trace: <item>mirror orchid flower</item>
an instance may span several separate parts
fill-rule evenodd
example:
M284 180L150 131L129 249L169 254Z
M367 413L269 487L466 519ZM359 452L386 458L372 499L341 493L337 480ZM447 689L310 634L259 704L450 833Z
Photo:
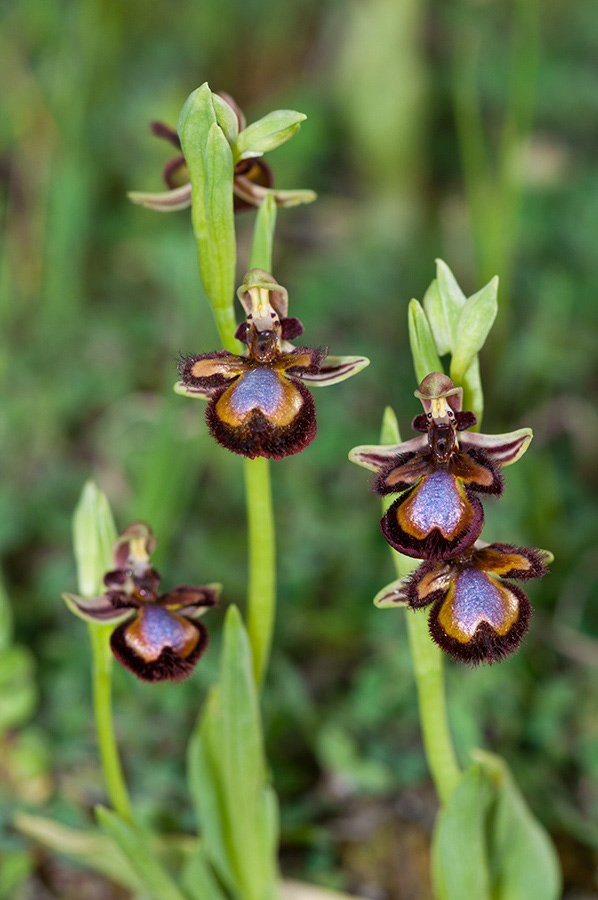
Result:
M500 495L503 488L501 469L513 463L525 452L532 438L531 429L525 428L506 434L492 436L468 431L477 421L474 413L461 410L463 392L443 373L431 373L421 383L415 394L423 403L424 413L414 417L412 427L423 434L399 444L384 446L357 446L348 455L352 461L377 473L372 490L381 495L400 493L380 521L382 533L391 546L408 556L426 559L443 559L456 556L474 543L481 533L484 520L483 508L475 493Z
M516 650L527 630L532 613L531 604L522 589L507 579L525 580L543 576L553 556L546 551L498 543L487 544L480 541L454 558L443 560L426 560L412 573L390 584L379 592L374 601L382 609L406 603L412 610L432 605L429 618L429 630L434 641L455 659L474 664L501 660Z
M289 341L303 334L303 327L299 320L288 316L288 294L269 273L259 269L252 269L237 293L246 313L246 320L238 326L236 337L247 346L244 355L236 355L225 350L199 355L182 356L179 364L180 378L174 390L185 396L207 399L206 421L210 432L222 446L249 458L260 456L276 459L301 452L316 436L315 404L306 385L325 386L342 381L368 365L369 359L359 356L329 357L324 349L297 348Z
M151 566L150 555L157 543L147 524L136 522L129 526L118 539L113 548L113 569L104 576L105 593L95 598L86 598L70 594L63 595L68 607L80 617L90 622L116 626L110 637L110 646L116 659L139 678L150 682L166 680L181 681L188 677L207 648L209 638L206 627L197 620L208 608L217 605L220 587L214 584L200 587L178 586L165 593L159 593L160 574Z
M254 123L247 129L245 116L231 96L223 91L213 94L214 101L226 115L229 125L227 134L233 153L234 166L233 177L233 205L234 213L259 206L267 195L271 194L278 205L287 207L310 202L316 199L316 192L309 190L280 190L273 188L274 176L271 166L261 158L265 150L272 149L288 139L298 128L305 115L284 110L276 111L258 122ZM176 130L161 122L153 121L150 126L153 134L166 140L178 150L177 154L165 163L162 175L168 189L160 192L144 192L132 191L127 194L133 202L148 208L163 212L171 212L191 207L191 184L179 136ZM278 129L274 131L264 148L263 131L267 129L267 121L276 121L276 117L280 120Z

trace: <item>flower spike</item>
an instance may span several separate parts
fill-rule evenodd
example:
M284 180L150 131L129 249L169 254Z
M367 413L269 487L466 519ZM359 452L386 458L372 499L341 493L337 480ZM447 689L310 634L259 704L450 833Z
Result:
M467 433L476 422L473 412L462 411L462 391L443 373L431 373L421 383L415 394L422 402L425 411L413 420L413 429L425 433L400 444L387 446L358 446L349 453L350 460L377 473L372 489L380 495L399 494L381 520L381 530L389 544L406 555L426 559L447 559L458 555L471 546L480 535L484 520L483 508L475 493L501 494L503 487L501 469L521 456L531 441L532 431L526 428L508 434L495 436Z
M353 375L370 362L364 357L328 357L323 349L296 348L289 340L302 334L303 326L298 320L288 316L288 295L269 273L254 268L246 276L238 294L246 314L246 320L238 328L235 336L247 346L246 355L236 355L224 350L201 355L182 356L179 365L180 379L174 390L185 396L208 399L206 419L210 432L223 447L250 458L260 456L276 459L301 452L316 436L315 404L303 382L322 386L335 383Z
M247 128L244 115L230 95L224 92L211 94L220 121L234 154L233 191L234 213L259 206L267 195L271 194L278 206L288 207L311 202L317 198L315 192L310 190L278 190L273 187L274 179L272 169L261 157L263 153L286 141L298 130L300 122L306 117L302 114L283 110L275 112ZM191 188L188 169L177 132L162 122L151 122L151 129L153 134L170 142L178 151L176 156L166 162L163 172L163 179L169 190L153 193L133 191L128 192L129 199L136 204L161 212L175 211L191 207Z
M84 598L69 594L62 595L70 609L80 617L88 621L116 626L111 636L110 644L116 660L144 681L182 680L188 677L208 645L208 632L204 625L196 620L209 608L217 605L220 588L219 584L199 587L179 586L163 594L159 593L160 574L151 566L149 556L157 542L146 524L137 522L129 526L117 540L113 549L113 561L115 568L104 576L105 594L92 599Z

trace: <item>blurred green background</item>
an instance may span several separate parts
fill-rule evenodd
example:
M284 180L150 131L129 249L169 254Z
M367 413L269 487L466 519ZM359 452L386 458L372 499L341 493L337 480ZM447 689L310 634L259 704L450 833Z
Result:
M134 207L124 197L128 189L157 190L170 148L149 134L152 118L173 124L188 93L204 81L235 96L250 122L274 108L295 108L309 115L297 137L269 156L279 188L310 187L320 192L316 205L279 212L274 274L289 290L292 314L304 320L307 344L371 357L371 367L347 383L317 394L319 437L306 451L273 466L279 550L280 595L275 648L264 704L268 751L283 807L283 866L285 873L380 900L428 900L428 842L436 806L422 754L402 611L376 611L370 599L393 575L388 549L378 531L379 501L368 489L368 475L345 460L353 444L376 442L385 404L396 409L406 439L418 407L406 333L407 302L422 295L435 274L434 257L445 258L468 295L499 274L499 318L482 358L488 433L531 424L536 435L529 453L509 471L504 499L486 504L486 539L549 547L557 556L550 576L529 590L536 611L529 634L515 659L475 670L447 663L450 716L462 761L477 744L505 755L533 808L557 841L569 898L597 897L595 854L598 843L598 478L597 343L598 137L598 10L590 1L576 5L551 0L228 0L150 4L137 0L32 0L5 5L0 34L0 174L3 228L0 269L1 368L5 388L0 416L0 538L6 594L0 610L0 898L117 898L124 893L25 842L9 825L14 809L25 809L84 826L103 795L92 726L87 635L59 598L76 587L69 522L82 485L92 475L109 496L121 528L140 517L161 537L156 559L166 585L223 580L225 603L245 601L245 532L241 461L211 442L203 421L203 406L172 394L177 353L218 349L217 335L203 298L187 211L167 216ZM192 827L183 776L185 743L217 663L221 612L209 616L214 645L186 684L146 686L119 668L115 675L117 727L134 798L148 823L169 832ZM254 214L237 217L242 279Z

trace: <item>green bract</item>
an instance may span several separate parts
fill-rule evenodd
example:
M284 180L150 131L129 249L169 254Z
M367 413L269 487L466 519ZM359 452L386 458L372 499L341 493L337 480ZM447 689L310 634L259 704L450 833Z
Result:
M306 115L292 110L277 110L272 112L245 128L238 136L233 149L235 161L260 156L286 142L299 130L301 122L306 119Z

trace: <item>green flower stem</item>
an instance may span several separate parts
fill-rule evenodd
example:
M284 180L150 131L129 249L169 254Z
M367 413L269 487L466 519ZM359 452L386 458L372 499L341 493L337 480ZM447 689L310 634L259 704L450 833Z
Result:
M109 643L111 626L88 624L92 650L92 684L94 713L99 751L108 797L113 808L122 818L132 822L131 804L121 766L114 730L112 711L112 656Z
M245 459L244 464L248 529L248 569L247 628L253 656L253 663L256 685L260 687L264 679L271 646L276 604L276 549L269 460L261 458Z
M131 821L131 806L120 762L113 725L111 697L111 676L112 656L109 644L111 627L90 623L88 627L92 650L92 690L97 739L108 797L116 812ZM116 528L107 498L91 480L84 487L74 515L73 524L74 549L77 566L79 591L82 596L92 598L102 591L104 573L112 567L112 548L117 536Z
M419 710L426 758L441 803L446 806L461 776L449 729L445 698L443 663L441 651L430 639L427 622L427 614L425 610L414 611L408 610L406 617L409 642L417 688Z
M262 458L244 460L244 467L248 528L248 583L247 620L248 634L252 650L255 680L258 688L262 685L266 672L272 639L276 604L276 559L275 532L269 460ZM273 240L276 221L276 205L272 197L268 195L258 209L250 255L249 268L260 268L271 273Z
M406 613L408 636L417 690L419 711L426 759L441 803L445 807L461 776L450 733L446 705L442 652L432 641L428 630L426 610L415 611L408 609ZM384 416L380 443L400 443L400 435L395 415L389 407ZM393 562L399 579L408 575L419 563L392 549ZM393 498L387 498L383 505L385 512Z

